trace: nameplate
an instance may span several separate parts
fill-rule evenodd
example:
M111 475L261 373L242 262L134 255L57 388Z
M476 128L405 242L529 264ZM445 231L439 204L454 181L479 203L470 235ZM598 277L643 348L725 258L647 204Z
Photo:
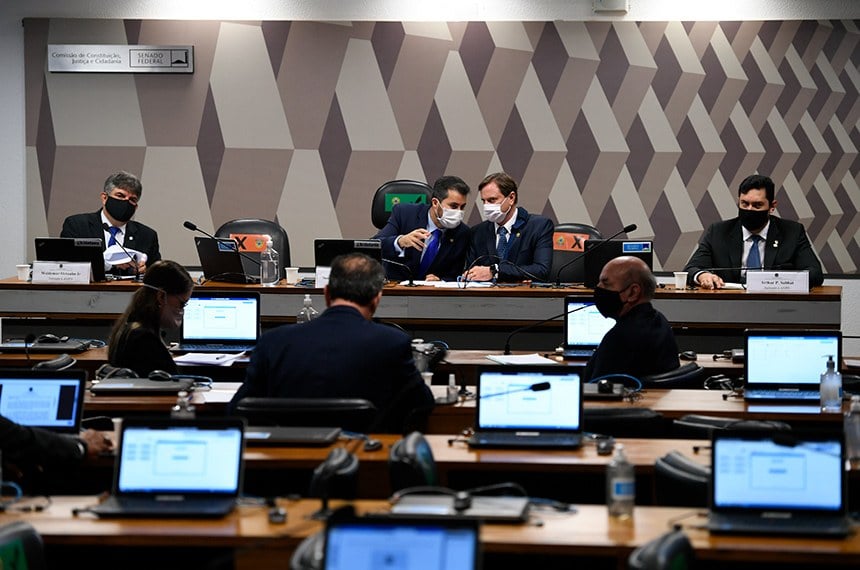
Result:
M91 264L87 262L63 262L41 261L34 261L32 267L32 283L53 284L86 284L90 283L91 270Z
M47 54L48 72L121 73L174 73L189 74L194 72L194 54L192 45L133 45L53 44L49 44Z
M315 288L323 288L328 284L331 267L327 266L317 266L315 272Z
M748 292L765 293L805 293L809 292L809 271L769 271L747 271L746 288Z

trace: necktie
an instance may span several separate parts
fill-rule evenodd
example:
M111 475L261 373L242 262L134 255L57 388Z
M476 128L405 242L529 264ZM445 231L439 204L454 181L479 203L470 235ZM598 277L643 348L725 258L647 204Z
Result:
M750 239L752 243L747 260L747 269L760 269L762 265L759 248L759 243L762 239L762 237L758 235L752 235Z
M419 269L419 274L418 278L422 279L426 277L428 269L437 255L441 241L442 235L442 229L436 229L431 234L427 241L426 248L420 262Z
M497 254L501 260L506 260L508 251L509 242L507 229L503 225L498 231L499 239L497 245Z
M112 226L108 228L110 235L107 246L109 247L117 244L118 242L116 238L117 235L120 230L120 228Z

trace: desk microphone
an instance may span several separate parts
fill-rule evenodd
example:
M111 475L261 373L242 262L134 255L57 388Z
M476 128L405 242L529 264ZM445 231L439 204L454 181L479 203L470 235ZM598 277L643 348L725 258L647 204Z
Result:
M506 340L504 351L505 355L511 355L510 342L513 336L519 333L530 329L545 323L565 316L592 306L592 304L585 304L568 311L567 310L561 313L516 329L509 334Z
M595 247L589 250L583 246L583 252L573 259L562 266L558 271L555 286L559 288L561 287L561 275L564 269L576 262L584 258L588 254L602 247L607 243L623 233L629 233L634 231L638 228L636 224L631 224L626 226L621 230L614 234L609 238L599 242Z
M116 245L118 245L125 254L132 261L135 271L135 276L134 281L139 283L140 279L140 272L136 254L130 254L119 240L115 240ZM111 226L104 222L102 226L104 231L109 232Z
M233 241L236 245L235 251L243 258L251 261L257 265L260 266L260 261L242 252L239 248L239 244L235 239L227 238L218 238L208 233L200 228L195 224L187 220L183 222L183 226L187 229L201 233L207 237L217 241Z
M502 261L498 255L494 254L485 254L478 257L469 264L468 265L464 265L464 269L462 275L466 275L472 268L476 266L479 262L487 260L492 259L498 263ZM464 289L467 285L470 280L465 277L463 279Z
M413 287L417 286L414 282L413 278L414 276L412 269L407 264L400 262L391 260L386 258L382 258L382 263L389 263L396 266L404 268L408 271L409 277L408 283L404 286Z
M551 389L551 384L548 380L543 382L539 382L523 388L519 388L490 394L481 395L479 399L484 399L499 396L507 395L520 392L529 391L537 392L549 390Z

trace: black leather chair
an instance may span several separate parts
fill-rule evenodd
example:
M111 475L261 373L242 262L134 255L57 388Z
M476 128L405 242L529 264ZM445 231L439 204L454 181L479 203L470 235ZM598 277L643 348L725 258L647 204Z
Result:
M289 570L322 570L325 545L325 530L317 532L303 539L291 556Z
M377 408L373 403L365 399L351 398L288 398L266 397L246 397L239 401L236 408L236 414L245 417L250 425L261 426L329 426L338 427L350 431L366 433L377 417Z
M285 278L285 268L291 265L291 260L288 234L282 226L273 221L255 218L244 218L227 221L216 230L214 236L221 238L228 238L235 235L239 242L239 248L244 254L253 259L259 260L259 252L254 244L248 243L247 239L241 236L246 235L269 235L272 239L274 249L279 253L279 263L280 277ZM259 275L259 266L243 257L242 262L246 273L250 275ZM262 244L263 249L266 244Z
M553 282L580 283L584 282L584 258L580 257L584 251L584 241L591 239L603 239L602 235L596 227L587 224L577 223L560 223L555 226L553 237L553 255L551 268L548 281ZM577 257L581 258L574 262Z
M671 371L659 374L640 377L644 388L656 388L673 389L678 388L699 389L703 388L705 375L705 370L702 366L695 362L688 362Z
M710 439L714 431L735 429L740 430L787 431L792 429L790 424L773 420L755 420L727 417L720 417L695 414L689 414L674 420L673 425L673 436L680 438L703 439Z
M26 568L30 570L47 570L47 565L44 552L44 546L41 537L31 524L23 520L19 520L0 526L0 567L7 568Z
M432 188L426 183L413 180L395 180L384 183L375 191L371 207L371 221L376 228L381 229L385 227L393 206L399 203L429 203L432 193Z
M695 555L690 541L682 531L676 530L664 534L657 538L652 540L633 550L628 559L628 569L633 570L686 570L694 567Z
M710 477L710 468L695 462L677 451L673 451L655 460L654 483L655 504L661 506L704 507L708 506L708 488Z
M392 492L396 492L405 488L419 486L436 486L438 482L438 476L435 461L431 447L421 432L414 431L397 441L390 449L388 461Z

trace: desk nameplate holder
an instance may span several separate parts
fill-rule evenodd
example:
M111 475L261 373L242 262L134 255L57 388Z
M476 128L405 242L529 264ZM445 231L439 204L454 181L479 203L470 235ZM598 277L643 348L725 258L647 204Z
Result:
M331 267L327 266L316 266L315 271L315 288L323 288L328 284L329 280L329 276L331 271Z
M761 293L809 293L809 271L764 271L747 271L746 289L748 292Z
M32 283L53 284L89 284L91 281L91 264L88 262L67 262L45 261L34 261L32 265Z

